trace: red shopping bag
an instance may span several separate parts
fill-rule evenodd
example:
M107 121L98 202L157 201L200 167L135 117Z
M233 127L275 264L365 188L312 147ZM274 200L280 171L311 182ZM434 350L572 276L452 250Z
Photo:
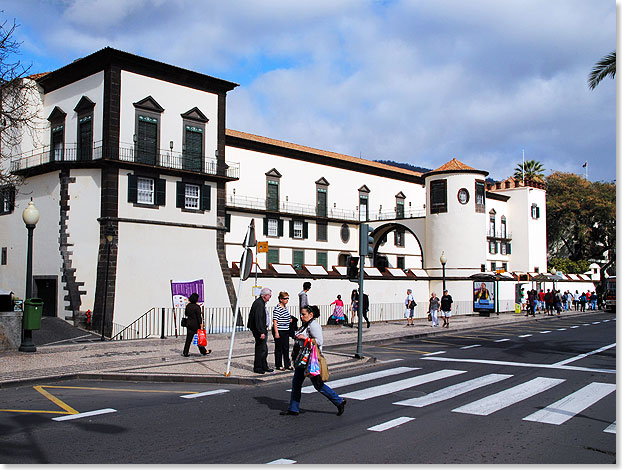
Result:
M207 345L207 334L205 329L200 329L197 331L197 335L198 343L197 341L198 346L201 346L206 347Z

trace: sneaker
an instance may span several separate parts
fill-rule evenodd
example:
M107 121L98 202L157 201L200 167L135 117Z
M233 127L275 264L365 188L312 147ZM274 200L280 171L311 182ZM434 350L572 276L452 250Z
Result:
M343 398L341 403L337 406L338 409L337 416L341 416L344 412L345 406L347 404L347 400L344 398Z
M285 410L280 412L280 415L285 415L298 416L299 414L299 412L297 412L289 410Z

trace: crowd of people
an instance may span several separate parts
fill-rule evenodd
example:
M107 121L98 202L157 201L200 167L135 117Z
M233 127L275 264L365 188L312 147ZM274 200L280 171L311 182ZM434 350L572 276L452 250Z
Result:
M542 288L539 292L535 289L530 289L525 296L524 291L521 291L521 299L522 309L527 312L525 316L532 315L533 317L537 313L542 313L546 315L554 315L554 312L558 315L565 311L569 311L573 309L576 311L597 310L602 308L602 296L595 291L591 292L588 290L580 294L576 289L574 294L568 290L563 292L553 289L547 289L546 293Z

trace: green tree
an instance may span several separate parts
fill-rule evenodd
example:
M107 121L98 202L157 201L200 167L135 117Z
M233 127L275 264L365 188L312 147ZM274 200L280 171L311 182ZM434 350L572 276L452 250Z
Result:
M525 180L538 181L542 182L544 177L544 169L543 165L539 162L535 160L528 160L524 162L524 176ZM515 169L514 178L522 179L523 175L523 163L519 163Z
M586 260L581 260L575 261L565 258L553 258L548 262L551 272L560 271L566 274L570 273L575 274L581 274L589 271L590 261Z
M594 66L588 78L588 82L589 86L592 90L605 78L609 76L613 79L615 79L616 69L616 51L613 52L604 57L598 62Z
M549 257L554 258L566 258L576 263L583 260L598 261L615 259L616 239L616 183L602 182L591 183L580 176L572 173L555 172L547 177L547 233Z

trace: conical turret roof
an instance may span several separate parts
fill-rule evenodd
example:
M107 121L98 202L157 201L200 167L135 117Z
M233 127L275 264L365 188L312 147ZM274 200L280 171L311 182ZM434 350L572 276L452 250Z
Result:
M478 173L488 175L488 172L483 170L478 170L460 161L453 157L450 161L444 164L438 168L424 174L424 177L435 174L442 173L452 173L457 172Z

